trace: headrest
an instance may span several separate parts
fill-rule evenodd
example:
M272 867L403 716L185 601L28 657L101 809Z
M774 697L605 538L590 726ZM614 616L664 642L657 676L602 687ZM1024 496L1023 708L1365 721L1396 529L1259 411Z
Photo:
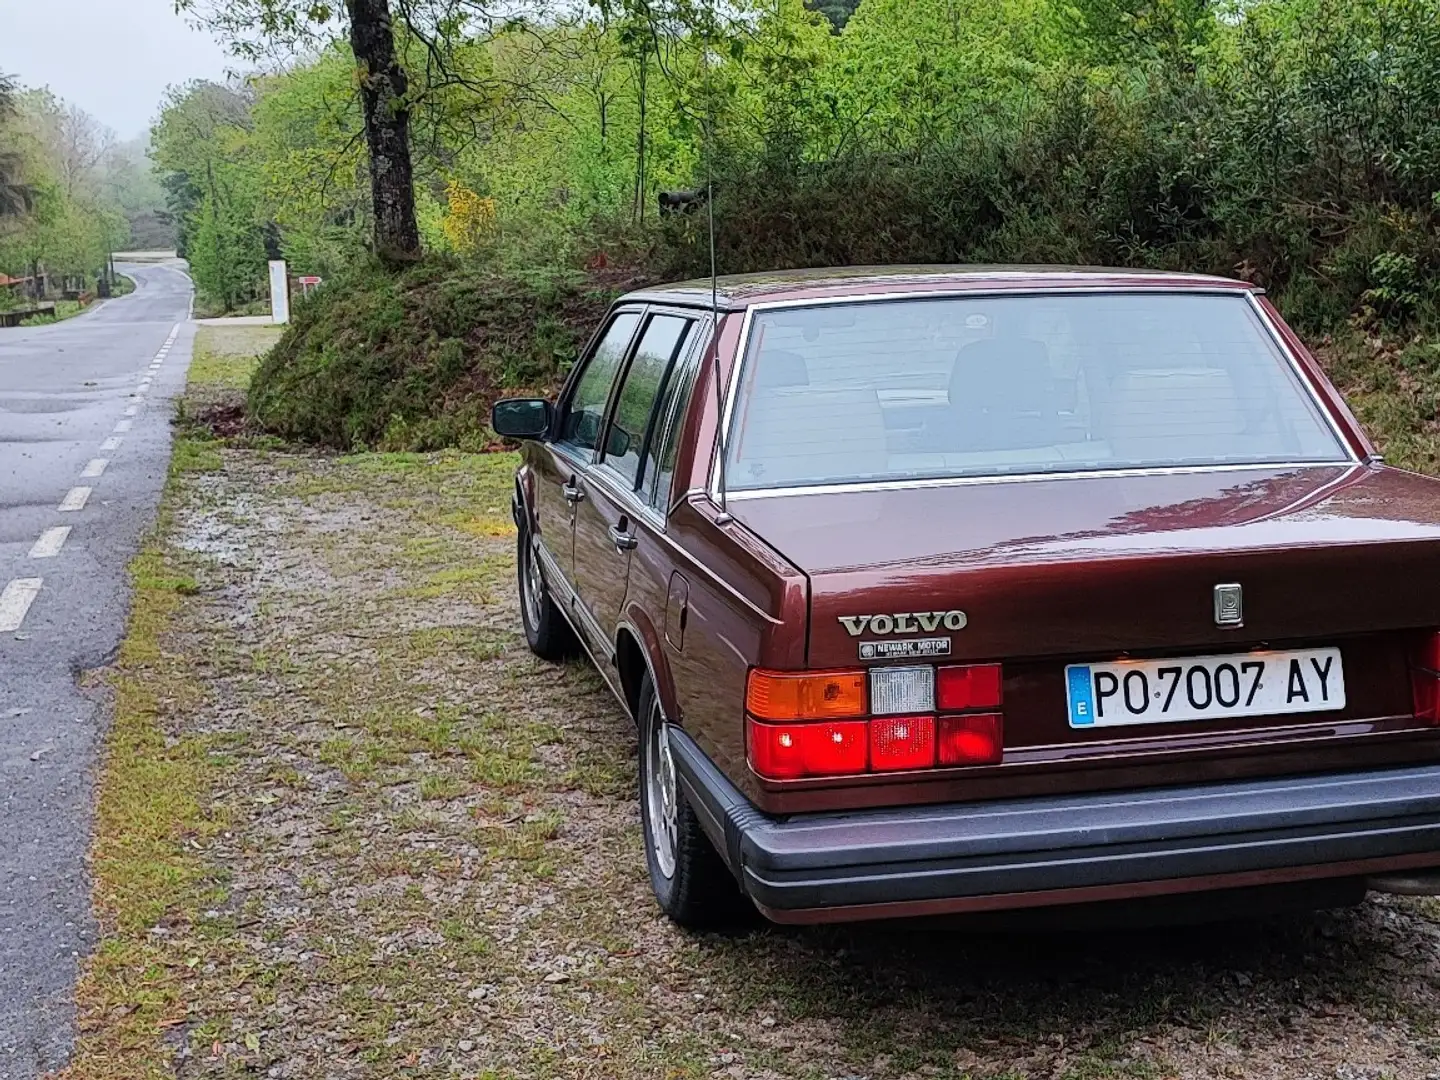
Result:
M757 388L777 388L797 386L808 386L810 382L808 368L805 359L800 354L786 350L764 350L758 355L759 367L756 384Z

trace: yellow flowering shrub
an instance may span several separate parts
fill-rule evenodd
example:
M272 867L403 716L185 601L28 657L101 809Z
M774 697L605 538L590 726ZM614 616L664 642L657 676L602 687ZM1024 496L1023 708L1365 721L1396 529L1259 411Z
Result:
M453 178L446 186L447 209L442 220L442 227L447 241L456 252L464 254L473 252L495 231L497 223L496 201L492 198L481 196Z

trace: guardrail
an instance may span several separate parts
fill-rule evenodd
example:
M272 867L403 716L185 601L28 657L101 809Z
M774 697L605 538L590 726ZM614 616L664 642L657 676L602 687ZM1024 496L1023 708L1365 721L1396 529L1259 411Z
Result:
M25 308L19 308L7 310L0 310L0 327L17 327L24 319L39 315L56 316L56 304L52 302Z

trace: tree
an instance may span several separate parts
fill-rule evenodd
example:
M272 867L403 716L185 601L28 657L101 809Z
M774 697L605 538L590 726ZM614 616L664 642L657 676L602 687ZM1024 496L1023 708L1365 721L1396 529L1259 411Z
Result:
M364 134L368 152L373 221L374 252L388 265L397 266L419 259L421 250L416 213L409 127L411 110L408 77L396 57L394 24L389 0L344 0L344 13L363 109ZM198 10L203 21L227 37L239 54L254 57L271 44L293 44L332 32L342 16L328 4L314 0L240 0L236 2L203 4L202 0L176 0L181 9Z
M263 282L266 251L264 237L268 219L262 204L260 169L253 146L252 92L246 88L196 81L170 91L152 135L151 155L156 165L165 172L162 180L179 227L178 249L190 260L196 283L207 299L230 309L251 298Z
M6 145L0 146L0 218L17 217L27 212L31 207L34 198L31 188L23 182L22 160L19 151L11 147L7 139ZM16 115L15 84L10 77L0 74L0 132L13 123Z
M348 0L350 43L356 59L368 152L376 254L386 263L399 264L419 258L420 248L410 152L408 81L404 69L396 60L393 29L388 0Z

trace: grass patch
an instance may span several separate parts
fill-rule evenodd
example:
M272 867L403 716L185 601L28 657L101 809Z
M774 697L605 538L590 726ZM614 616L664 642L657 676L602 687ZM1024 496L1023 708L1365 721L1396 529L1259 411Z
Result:
M264 354L280 339L281 329L277 327L247 326L201 326L198 330L189 372L189 384L192 389L208 391L219 390L245 391Z
M92 846L93 897L103 942L86 967L76 992L82 1019L75 1057L63 1075L78 1078L164 1075L171 1055L155 1035L185 1021L188 999L183 975L197 965L177 947L179 931L191 925L201 909L224 901L223 875L203 857L206 846L228 822L208 797L219 766L204 735L175 731L168 720L198 705L206 693L190 660L166 647L166 636L176 609L196 590L193 575L171 555L158 537L169 525L163 514L158 530L130 565L134 597L127 631L116 664L105 676L114 700L114 717L105 743Z

